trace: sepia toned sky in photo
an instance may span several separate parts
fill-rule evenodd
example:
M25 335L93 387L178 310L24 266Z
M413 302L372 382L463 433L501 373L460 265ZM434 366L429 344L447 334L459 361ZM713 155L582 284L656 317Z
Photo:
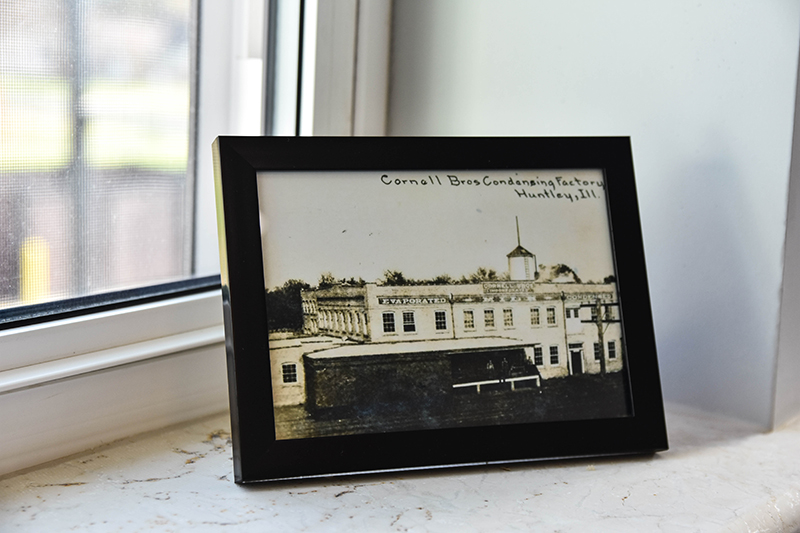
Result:
M407 278L424 279L446 273L456 279L474 272L480 267L494 268L500 275L508 270L507 254L517 246L515 216L519 218L521 245L535 255L540 265L568 264L585 281L598 281L614 273L602 172L598 170L501 171L305 172L261 172L258 178L266 288L279 286L289 279L301 279L315 286L322 272L330 272L337 278L361 277L367 281L378 281L388 269L401 271Z

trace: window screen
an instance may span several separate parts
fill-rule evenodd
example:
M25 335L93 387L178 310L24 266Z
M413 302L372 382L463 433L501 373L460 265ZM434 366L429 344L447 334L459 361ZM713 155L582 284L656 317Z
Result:
M195 8L190 0L12 0L0 3L0 308L30 304L176 280L191 275L193 191L192 146L193 25Z

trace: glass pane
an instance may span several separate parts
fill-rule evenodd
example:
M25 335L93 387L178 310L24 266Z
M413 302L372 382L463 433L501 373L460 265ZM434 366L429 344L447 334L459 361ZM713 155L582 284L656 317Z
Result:
M191 274L193 180L190 155L193 3L189 0L0 0L0 308L98 293L179 279Z

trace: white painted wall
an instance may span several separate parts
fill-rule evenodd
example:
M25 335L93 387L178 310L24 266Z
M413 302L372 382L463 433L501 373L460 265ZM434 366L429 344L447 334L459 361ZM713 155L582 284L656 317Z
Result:
M395 135L631 135L663 384L666 399L755 421L766 427L771 423L783 249L800 31L800 2L783 0L712 1L568 0L557 2L521 0L395 0L388 133Z

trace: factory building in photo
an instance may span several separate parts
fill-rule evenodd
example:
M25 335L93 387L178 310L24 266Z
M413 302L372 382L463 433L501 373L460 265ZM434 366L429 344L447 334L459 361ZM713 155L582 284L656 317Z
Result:
M586 374L615 373L623 369L623 345L615 283L579 283L569 276L539 282L535 256L519 245L508 256L510 279L464 284L387 286L369 282L361 286L342 285L302 292L303 337L270 342L275 405L305 404L310 413L327 408L381 403L434 402L450 394L479 394L491 391L514 391L540 388L543 380Z
M364 343L429 342L452 339L492 338L514 340L529 348L531 358L544 379L576 374L601 372L600 328L602 333L605 356L605 370L611 372L622 369L621 337L615 284L543 283L532 281L493 281L474 284L451 285L381 286L369 283L362 287L338 286L323 290L303 292L304 331L311 335L327 335Z

